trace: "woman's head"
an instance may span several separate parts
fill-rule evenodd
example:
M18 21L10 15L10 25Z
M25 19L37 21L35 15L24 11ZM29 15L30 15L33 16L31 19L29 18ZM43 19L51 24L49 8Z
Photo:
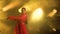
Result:
M26 8L22 8L21 10L23 14L24 13L26 12Z

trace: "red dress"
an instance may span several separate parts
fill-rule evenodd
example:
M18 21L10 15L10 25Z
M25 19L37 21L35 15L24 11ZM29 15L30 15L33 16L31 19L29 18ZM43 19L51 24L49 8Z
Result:
M25 14L21 14L23 15L19 15L18 17L13 16L9 16L9 19L14 20L20 21L19 22L19 24L16 24L16 26L14 30L14 34L28 34L28 31L27 33L25 22L27 18L27 15Z

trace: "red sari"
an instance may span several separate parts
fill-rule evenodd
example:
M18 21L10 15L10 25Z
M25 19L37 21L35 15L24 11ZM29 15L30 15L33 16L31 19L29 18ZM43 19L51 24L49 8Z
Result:
M14 30L14 34L28 34L28 31L27 33L25 22L27 18L27 15L25 14L21 14L23 15L19 15L18 17L13 16L9 16L9 19L14 20L20 21L19 22L19 24L16 24L16 26Z

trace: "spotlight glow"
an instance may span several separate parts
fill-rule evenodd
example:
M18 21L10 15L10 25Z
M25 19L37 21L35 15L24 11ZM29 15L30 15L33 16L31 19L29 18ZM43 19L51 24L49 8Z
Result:
M19 5L19 2L15 1L17 2L11 2L11 3L4 7L3 6L3 10L4 12L13 8Z
M34 21L32 20L36 21L34 20L39 21L43 15L43 10L41 8L37 8L33 13L31 17L32 21Z
M53 11L48 14L49 17L53 17L57 12L56 8L55 10L54 8Z
M51 30L56 31L56 29L54 28Z
M21 13L21 9L22 8L18 9L18 12Z

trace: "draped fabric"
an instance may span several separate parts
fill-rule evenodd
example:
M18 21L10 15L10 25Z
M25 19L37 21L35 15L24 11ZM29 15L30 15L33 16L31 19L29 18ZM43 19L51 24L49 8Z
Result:
M9 16L9 19L17 21L19 21L19 23L17 23L14 30L14 34L28 34L28 31L27 33L25 22L27 18L27 15L25 14L23 14L16 17L14 16Z

